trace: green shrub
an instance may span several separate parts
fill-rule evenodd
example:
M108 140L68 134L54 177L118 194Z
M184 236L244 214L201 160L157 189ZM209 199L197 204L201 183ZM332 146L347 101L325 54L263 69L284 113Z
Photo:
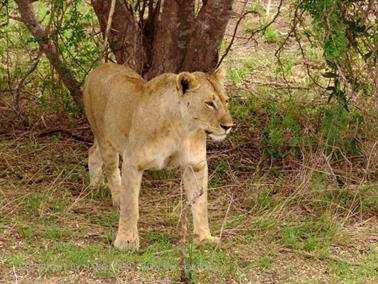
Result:
M269 43L276 43L280 41L281 37L281 36L279 32L280 31L273 29L271 26L267 28L263 35L266 42Z

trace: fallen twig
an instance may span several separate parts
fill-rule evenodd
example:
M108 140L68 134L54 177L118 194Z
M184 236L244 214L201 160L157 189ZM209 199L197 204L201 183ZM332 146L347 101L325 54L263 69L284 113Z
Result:
M339 258L340 257L334 256L329 256L331 255L326 256L322 256L314 254L309 252L298 250L287 248L280 248L279 251L282 252L286 252L299 254L305 257L309 258L313 258L321 260L331 260L354 266L361 266L362 264L358 262L351 262L347 260Z
M53 128L45 129L41 131L37 132L31 131L25 131L18 134L14 133L15 134L7 134L6 132L0 133L0 137L5 140L8 139L14 139L15 137L20 138L28 136L29 134L33 134L35 136L41 137L51 135L57 133L61 133L70 137L71 137L76 140L91 144L93 142L91 138L85 137L74 133L72 132L76 129L67 129L60 127L56 127L58 128Z
M203 189L199 184L196 178L193 168L189 166L189 168L194 176L198 191L194 193L192 199L188 200L184 208L182 209L180 218L181 230L180 229L181 237L179 243L179 261L180 283L190 283L191 281L190 276L187 275L186 255L185 251L186 247L187 225L189 212L192 207L203 194L204 193ZM181 182L180 187L182 193L183 182Z
M220 231L219 237L220 241L223 235L224 229L224 228L226 224L229 212L234 199L232 194L228 207L226 211L224 219L223 219Z
M259 85L269 86L274 88L281 89L289 88L292 89L305 90L309 90L310 88L308 87L298 86L290 84L290 82L285 83L275 82L269 82L257 81L245 80L248 85L250 84Z

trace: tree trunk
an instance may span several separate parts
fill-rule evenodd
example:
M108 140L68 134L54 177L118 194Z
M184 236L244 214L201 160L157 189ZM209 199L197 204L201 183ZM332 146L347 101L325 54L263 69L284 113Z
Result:
M182 70L189 71L198 71L210 72L216 67L219 57L219 52L226 28L228 22L231 16L233 0L208 0L204 6L201 9L196 19L196 22L194 27L194 31L188 43L188 50L186 54L184 62L182 66Z
M194 0L180 0L172 1L164 0L158 15L155 27L152 53L151 54L151 65L148 71L144 76L148 79L152 78L162 73L169 72L176 72L180 71L188 48L187 43L189 40L192 30L194 22L194 12L195 4Z
M137 21L134 16L132 8L126 4L126 1L117 0L113 17L109 41L111 49L115 55L117 62L121 64L126 64L139 73L142 73L143 62L144 54L143 56L142 40L140 28ZM101 30L104 36L105 34L111 4L111 0L91 0L92 5L99 20Z
M164 72L199 71L209 72L215 69L219 58L219 51L228 21L231 16L233 0L202 0L202 6L196 17L195 0L140 0L136 1L116 0L109 37L109 45L114 54L118 63L128 65L145 78L150 79ZM22 20L33 35L38 41L43 52L59 75L75 101L82 108L82 95L79 83L65 66L57 47L49 37L48 31L44 29L38 21L33 11L31 0L15 0L18 6ZM91 0L92 5L99 20L100 27L104 37L106 32L108 18L112 0Z
M233 0L212 0L202 1L202 6L196 18L195 15L195 0L147 0L141 1L143 6L134 7L125 4L125 1L117 0L116 12L114 13L111 34L109 41L118 63L128 65L148 80L162 73L168 72L193 71L212 71L216 67L219 57L219 51L228 21L231 16ZM92 0L92 4L98 17L103 35L106 29L111 0Z
M83 106L82 101L82 95L79 82L73 77L69 70L65 67L64 63L61 58L57 48L54 43L49 37L49 35L47 31L43 29L34 14L32 5L31 1L27 0L15 0L18 6L21 16L21 20L27 27L32 34L37 40L43 52L46 56L51 64L59 75L76 103L82 109Z

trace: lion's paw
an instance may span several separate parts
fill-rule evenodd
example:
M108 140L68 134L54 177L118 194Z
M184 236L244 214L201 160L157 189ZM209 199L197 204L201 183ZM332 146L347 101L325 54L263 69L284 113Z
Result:
M120 194L112 194L112 202L114 207L119 208L120 206Z
M114 243L114 246L120 250L125 250L134 251L139 249L139 238L138 236L131 238L124 237L120 237L118 234Z
M89 187L93 189L100 188L104 186L105 186L105 182L103 177L100 175L98 176L90 176L90 182Z
M194 239L194 243L199 244L215 244L220 243L220 238L218 237L208 236L204 236L206 237L197 237Z

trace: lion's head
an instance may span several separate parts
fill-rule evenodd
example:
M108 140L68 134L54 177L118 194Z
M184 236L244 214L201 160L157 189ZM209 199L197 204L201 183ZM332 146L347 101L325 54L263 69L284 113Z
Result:
M178 92L179 92L181 112L185 119L190 120L191 124L204 130L214 141L222 141L230 131L233 126L233 121L228 106L229 99L224 90L223 82L225 74L223 69L219 69L212 74L208 74L201 72L187 73L189 72L183 72L177 75L176 84Z

